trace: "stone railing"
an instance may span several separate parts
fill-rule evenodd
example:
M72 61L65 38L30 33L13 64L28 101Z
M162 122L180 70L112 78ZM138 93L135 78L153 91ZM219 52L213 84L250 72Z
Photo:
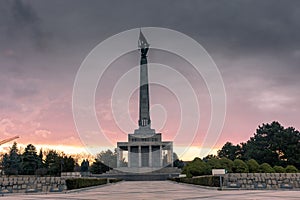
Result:
M293 189L300 188L300 173L231 173L224 175L223 187L231 188L252 189Z
M25 176L14 176L6 177L8 176L4 176L0 177L0 194L7 193L19 193L40 192L60 192L66 190L66 185L65 178L57 177L47 177Z

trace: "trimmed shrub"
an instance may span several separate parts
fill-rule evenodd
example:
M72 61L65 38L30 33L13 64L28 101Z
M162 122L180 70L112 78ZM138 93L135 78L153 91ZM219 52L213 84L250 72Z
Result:
M173 181L185 183L199 185L214 187L220 187L220 177L218 176L201 176L203 177L187 178L176 178L172 179ZM223 179L222 177L222 181L223 183Z
M248 167L245 162L239 159L235 159L233 163L233 172L236 173L247 173L249 172Z
M225 170L229 173L232 173L233 163L233 161L227 158L224 157L219 160L221 167L222 168L227 169Z
M211 174L211 170L210 166L199 158L195 158L192 162L189 163L183 168L183 172L181 173L185 173L187 176L188 177L199 176L203 175L207 175Z
M68 191L69 190L76 189L93 186L102 185L108 183L108 180L105 178L72 178L70 179L66 179L66 183ZM118 179L109 179L109 183L117 182L121 180Z
M221 169L222 167L220 163L220 159L214 158L209 159L207 162L206 162L211 169Z
M298 170L295 166L291 165L288 165L285 169L286 173L297 173L298 171Z
M259 172L264 173L275 173L275 171L268 163L264 163L260 165L259 168Z
M248 167L250 173L255 173L259 172L259 165L256 160L252 159L251 159L246 162L246 163Z
M284 168L281 166L274 166L273 169L274 169L276 173L285 173L285 168Z

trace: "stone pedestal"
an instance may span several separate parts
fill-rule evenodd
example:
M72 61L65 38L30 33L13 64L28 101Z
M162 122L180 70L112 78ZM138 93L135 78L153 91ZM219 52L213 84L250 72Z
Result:
M151 132L142 132L147 129L139 130L139 129L134 132L134 134L128 134L128 142L117 142L117 150L118 156L117 167L121 167L120 162L123 158L123 152L126 151L128 152L128 168L141 168L145 167L149 168L153 167L155 168L164 167L163 164L169 165L173 166L173 142L169 141L162 141L161 137L161 133L153 133L151 128ZM167 152L164 156L163 152Z

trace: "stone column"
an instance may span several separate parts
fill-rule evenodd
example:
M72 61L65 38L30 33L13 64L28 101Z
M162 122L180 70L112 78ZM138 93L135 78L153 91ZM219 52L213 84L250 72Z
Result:
M121 167L120 166L120 147L117 147L117 168Z
M160 159L160 166L161 168L163 164L162 153L162 145L160 145L159 153Z
M130 150L130 146L128 146L128 165L126 166L131 167L131 159L130 158L131 154Z
M124 167L124 163L120 161L123 161L123 152L122 148L120 148L119 153L120 154L119 159L119 167Z
M174 160L172 159L174 159L173 152L173 142L170 143L171 159L171 166L172 168L174 164Z
M142 167L141 153L141 147L139 144L138 149L138 166L141 167Z
M153 146L149 145L149 167L150 167L154 166L152 164L152 147Z

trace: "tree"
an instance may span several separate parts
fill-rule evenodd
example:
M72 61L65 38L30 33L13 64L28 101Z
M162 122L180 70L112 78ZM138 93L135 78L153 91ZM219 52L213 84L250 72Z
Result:
M22 154L20 154L16 141L10 149L9 153L3 154L1 162L4 174L9 175L19 175L17 174L32 175L34 174L39 175L60 175L60 172L74 172L75 160L71 156L67 156L62 153L59 153L54 150L50 150L46 153L44 162L44 154L41 148L38 155L35 145L29 144L27 145Z
M270 124L263 124L257 128L255 135L249 139L246 143L242 144L243 159L248 160L252 158L256 160L259 163L263 163L265 162L271 165L281 165L285 166L291 164L300 167L300 133L292 127L286 128L286 129L278 122L275 121Z
M273 141L271 142L272 138L275 134L275 133L279 131L283 132L283 127L277 124L274 123L270 125L268 124L264 124L257 129L255 135L254 133L254 137L252 137L242 146L244 154L243 158L247 160L254 159L259 163L264 163L264 162L272 164L278 164L278 156L276 152L272 151Z
M174 151L173 154L173 166L178 168L181 169L183 168L185 164L184 163L182 160L179 160L178 156Z
M9 175L10 169L9 156L6 152L3 156L1 164L4 174Z
M245 162L239 159L235 159L233 162L233 172L236 173L245 173L249 172L248 167Z
M22 174L28 175L32 175L36 173L34 172L41 166L41 162L39 157L38 157L36 149L34 145L30 144L28 144L25 149L24 153L22 155Z
M38 167L41 168L43 167L43 160L44 162L43 158L44 156L42 148L41 148L38 155L40 162L41 166Z
M212 158L207 161L208 166L212 169L222 169L222 166L219 159L215 158Z
M61 164L61 168L62 167L61 171L64 172L74 172L75 165L75 161L74 158L73 158L70 156L64 156L60 158L62 166Z
M19 174L19 173L21 169L21 157L19 153L18 147L16 142L15 141L10 149L9 154L5 154L2 161L3 170L6 175L15 175Z
M58 153L54 150L49 150L46 155L45 164L46 168L47 168L49 176L50 175L59 175L62 169L62 160Z
M81 163L80 171L83 172L87 172L89 168L89 161L84 159Z
M228 142L221 148L222 149L218 151L218 157L222 158L223 157L227 158L231 160L233 160L237 159L241 157L241 146L239 145L234 145L230 142Z
M211 159L215 158L218 159L219 157L218 156L213 154L210 154L204 157L203 158L202 160L206 162Z
M176 161L175 159L173 166L178 168L181 169L185 166L185 165L184 161L177 159Z
M48 171L44 163L44 153L42 149L42 147L39 152L38 157L39 162L38 165L38 169L36 170L36 174L42 176L46 175Z
M80 172L80 167L78 163L76 161L74 169L75 172Z
M105 173L105 172L110 170L110 168L106 165L104 164L100 161L96 159L95 160L92 164L90 168L90 172L94 174L100 174Z
M105 151L102 151L98 154L97 155L96 159L102 163L110 167L111 168L116 168L117 166L117 149L113 150L115 151L113 152L109 149ZM120 166L127 166L127 163L125 162L125 158L122 159L124 160L120 160Z
M116 168L117 166L117 150L115 149L113 153L109 148L108 150L104 151L102 151L98 154L97 155L95 160L92 164L90 170L91 173L99 174L104 173L112 168ZM120 161L120 165L123 166L127 165L126 164L124 157L123 160Z
M224 157L220 159L219 162L222 168L224 168L228 173L232 173L233 163L233 161L227 158Z
M281 137L279 142L281 147L281 156L282 154L281 160L284 160L286 163L286 165L293 165L297 167L298 168L300 168L300 132L294 128L292 127L287 127L289 128L285 129L285 134Z
M246 163L248 167L250 173L257 173L259 170L259 165L256 160L252 159L251 159L246 162Z
M116 149L113 153L112 151L108 149L109 150L103 151L102 151L97 155L96 159L102 163L110 167L111 168L116 168L117 166L117 154Z
M174 151L173 153L173 159L174 163L173 161L173 166L181 169L184 167L185 163L181 160L180 161L176 153Z

